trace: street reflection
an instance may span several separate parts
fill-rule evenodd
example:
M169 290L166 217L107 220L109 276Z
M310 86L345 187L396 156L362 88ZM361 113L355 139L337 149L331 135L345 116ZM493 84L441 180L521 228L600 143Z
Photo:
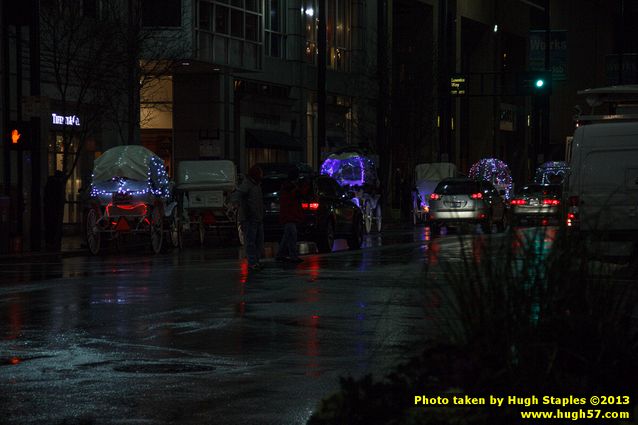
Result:
M318 327L320 316L318 315L312 315L307 322L305 329L306 329L306 350L305 354L307 358L306 371L306 375L315 377L319 377L321 373L319 361L320 359L320 354L318 332Z

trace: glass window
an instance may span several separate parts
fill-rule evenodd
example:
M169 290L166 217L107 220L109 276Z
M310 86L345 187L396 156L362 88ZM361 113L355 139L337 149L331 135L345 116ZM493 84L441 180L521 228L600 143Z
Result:
M210 31L211 29L211 23L212 5L207 2L199 2L199 19L198 24L199 28Z
M435 188L435 193L443 195L450 195L469 194L476 193L480 191L480 187L479 182L471 181L454 181L450 182L442 182L438 184L436 190Z
M246 0L245 4L245 8L250 11L258 12L260 11L259 9L260 1L258 0Z
M243 38L244 34L243 33L243 24L244 12L235 9L231 9L231 36Z
M283 18L285 10L284 0L266 0L267 13L264 18L265 25L266 49L266 54L275 57L284 57L284 44L285 40L284 35L284 23Z
M276 32L280 31L281 27L280 23L281 17L281 12L279 6L279 0L270 0L270 15L269 20L270 24L269 29Z
M195 35L198 42L198 58L204 61L211 61L222 64L245 68L256 69L261 68L262 42L262 21L260 1L254 0L198 0L196 31L203 31Z
M216 5L215 10L215 32L223 34L229 34L229 11L228 7Z
M253 41L259 41L259 19L257 14L246 13L246 30L245 39Z

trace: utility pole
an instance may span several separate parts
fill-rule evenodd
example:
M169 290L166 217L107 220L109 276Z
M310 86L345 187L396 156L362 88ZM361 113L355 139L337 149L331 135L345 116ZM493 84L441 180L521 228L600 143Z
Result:
M453 18L456 13L456 0L439 0L438 15L438 93L438 108L440 120L439 135L439 161L449 161L451 157L451 141L452 137L451 130L452 123L451 108L451 100L449 92L449 88L451 71L451 58L455 58L455 50L456 44L454 39L451 35L455 33Z
M317 139L315 149L316 154L315 156L316 165L317 170L321 164L321 154L322 150L325 146L326 140L326 62L327 55L326 36L326 0L318 0L318 25L317 46L318 50L317 67L317 126Z
M549 150L550 136L550 95L549 93L541 97L541 117L540 148L540 154L543 155L543 161L546 161L546 156ZM545 50L544 67L549 76L552 80L550 56L551 50L551 34L550 11L550 4L551 0L546 0L545 3L544 19L545 35ZM538 156L535 160L538 161Z

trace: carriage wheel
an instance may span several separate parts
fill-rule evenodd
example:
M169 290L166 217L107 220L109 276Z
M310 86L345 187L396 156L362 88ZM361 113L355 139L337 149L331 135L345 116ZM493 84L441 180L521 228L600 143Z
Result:
M163 224L162 209L160 206L156 206L152 209L151 216L150 231L151 247L154 253L157 254L161 252L163 239Z
M101 246L101 234L99 228L97 224L98 219L97 216L97 212L93 207L87 212L86 223L86 238L87 246L91 254L96 255L99 253Z
M206 231L205 226L203 222L203 217L200 215L198 218L197 224L198 230L198 234L200 245L203 247L204 244Z
M182 240L182 228L181 224L180 215L176 206L172 212L169 223L169 239L171 247L174 248L181 249L183 245Z
M382 215L381 206L379 202L378 202L375 209L375 214L376 226L377 232L381 232L382 224Z
M245 242L245 237L243 229L241 223L239 220L238 212L235 217L235 222L237 231L237 235L240 245L244 246Z
M372 227L372 209L369 201L365 200L363 210L364 222L364 226L366 234L370 234Z

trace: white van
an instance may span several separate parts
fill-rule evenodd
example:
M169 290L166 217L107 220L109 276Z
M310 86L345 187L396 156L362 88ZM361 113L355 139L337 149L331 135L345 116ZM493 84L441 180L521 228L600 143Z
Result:
M600 241L605 245L596 245L598 253L606 255L635 255L638 239L638 115L618 113L622 103L630 101L634 96L638 96L638 87L630 86L625 88L617 87L590 90L578 93L587 95L589 104L599 106L606 102L611 104L612 115L592 115L579 117L579 126L575 131L571 149L570 172L566 186L565 197L567 204L567 226L578 231L589 240Z

